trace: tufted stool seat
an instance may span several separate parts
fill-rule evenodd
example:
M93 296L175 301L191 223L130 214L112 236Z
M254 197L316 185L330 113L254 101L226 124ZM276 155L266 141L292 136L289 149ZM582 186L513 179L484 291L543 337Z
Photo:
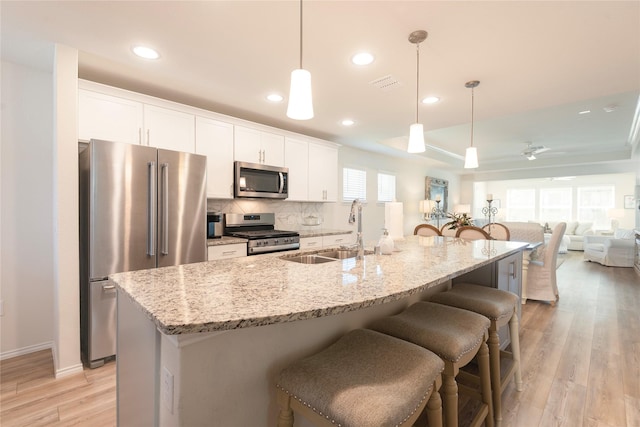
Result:
M280 409L278 427L293 426L293 411L300 413L317 426L351 426L355 427L412 426L426 406L429 426L442 426L442 406L438 390L441 384L441 373L444 367L442 360L431 352L402 340L367 329L356 329L346 334L329 347L320 352L291 364L281 371L277 384L277 399Z
M476 355L481 377L481 392L478 397L482 404L471 425L477 426L485 422L488 427L493 427L493 411L490 382L488 349L486 343L490 323L487 318L469 311L430 302L419 302L412 305L400 314L376 320L371 324L370 328L408 341L432 351L444 361L443 384L442 388L445 426L458 427L458 385L455 379L460 368L471 362ZM472 395L479 395L475 390L460 385L461 389Z
M501 421L501 396L511 377L515 376L515 383L517 391L522 391L522 382L520 366L519 326L517 310L520 299L513 293L484 286L465 283L461 283L453 286L451 290L436 294L431 297L431 301L471 311L487 317L491 323L488 342L491 364L491 378L493 394L494 414L499 425ZM511 340L511 352L500 351L500 344L498 332L500 328L509 323L509 332ZM512 364L505 374L501 376L500 360L502 355L513 360Z

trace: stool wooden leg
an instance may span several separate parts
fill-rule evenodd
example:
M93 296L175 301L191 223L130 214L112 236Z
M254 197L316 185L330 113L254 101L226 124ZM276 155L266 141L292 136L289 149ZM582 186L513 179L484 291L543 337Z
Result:
M442 412L442 401L439 392L440 385L440 381L438 380L434 382L434 383L432 392L427 404L427 418L429 427L443 427Z
M277 401L280 408L277 427L293 427L294 419L293 412L290 405L291 396L279 389L277 391Z
M512 317L509 322L510 333L512 352L513 362L515 365L515 382L516 390L519 392L523 390L523 383L521 373L520 355L519 334L519 323L517 313L514 313Z
M458 427L458 387L455 379L455 375L450 375L446 373L443 376L443 388L442 386L443 393L444 419L446 427Z
M490 378L490 372L489 353L488 346L483 342L477 354L477 359L479 370L480 382L482 399L485 404L487 404L488 410L488 415L485 421L485 427L494 427L494 411L492 399L492 388Z
M499 337L496 329L493 327L489 329L488 348L489 348L490 364L491 384L493 391L493 400L494 414L496 422L499 425L502 419L501 410L501 382Z

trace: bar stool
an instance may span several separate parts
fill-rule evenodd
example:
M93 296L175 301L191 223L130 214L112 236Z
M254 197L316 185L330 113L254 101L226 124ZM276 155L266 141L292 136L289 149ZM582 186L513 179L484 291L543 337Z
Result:
M516 390L521 391L523 387L520 364L519 328L517 310L519 298L513 293L484 286L465 283L461 283L453 286L451 290L433 295L430 300L438 303L471 311L487 317L491 323L488 342L491 364L491 375L493 395L494 412L498 426L502 420L501 405L501 396L511 377L515 377ZM511 352L501 351L498 331L503 326L509 323L509 332L511 340ZM514 361L503 377L501 375L501 355Z
M277 427L292 427L294 420L293 411L301 414L316 426L342 426L365 427L398 426L411 427L426 406L429 426L442 426L442 404L438 391L441 384L441 373L445 365L436 355L420 347L399 339L367 329L356 329L346 334L333 344L319 353L293 363L281 371L277 386L277 401L280 409Z
M487 318L469 311L430 302L419 302L412 305L400 314L376 320L371 324L370 328L408 341L430 350L439 356L444 361L443 384L442 388L445 426L450 427L458 427L458 385L455 379L460 369L477 357L481 380L480 395L473 389L460 385L460 389L479 398L482 404L471 425L478 426L484 422L487 427L493 427L493 415L488 350L486 343L490 323Z

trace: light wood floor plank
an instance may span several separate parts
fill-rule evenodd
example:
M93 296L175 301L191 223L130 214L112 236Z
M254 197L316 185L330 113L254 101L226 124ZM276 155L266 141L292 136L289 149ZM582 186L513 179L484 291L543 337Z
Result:
M586 392L586 387L574 383L569 381L555 380L552 386L548 401L541 420L539 424L543 426L566 427L581 426L584 415Z

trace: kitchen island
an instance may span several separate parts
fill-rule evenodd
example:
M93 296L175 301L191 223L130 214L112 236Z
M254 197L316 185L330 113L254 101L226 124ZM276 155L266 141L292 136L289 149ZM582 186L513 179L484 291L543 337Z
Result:
M509 275L518 268L501 268L499 264L520 262L525 243L494 241L468 241L452 238L411 236L398 244L398 250L391 255L366 255L364 260L357 261L353 258L312 265L296 263L283 258L295 255L294 251L111 275L118 288L118 417L120 425L201 426L276 426L275 380L279 371L290 362L324 348L348 330L365 326L373 319L398 312L411 303L443 290L456 278L485 269L493 272L487 284L500 287L500 270ZM306 425L303 420L298 420L296 426ZM519 294L519 285L512 290Z

